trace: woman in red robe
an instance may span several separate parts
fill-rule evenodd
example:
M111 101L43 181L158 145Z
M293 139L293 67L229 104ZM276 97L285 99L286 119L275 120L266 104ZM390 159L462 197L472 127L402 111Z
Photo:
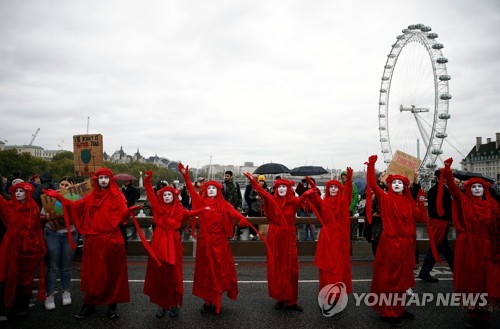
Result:
M42 228L40 221L40 209L32 197L34 189L30 183L23 182L12 186L10 190L13 198L9 202L0 196L0 216L3 220L7 230L0 246L0 308L4 303L7 310L7 315L10 319L14 316L25 316L29 314L29 300L32 293L35 274L38 266L40 266L40 275L38 299L45 300L45 287L43 257L46 251Z
M488 328L492 311L500 309L500 286L499 282L500 272L500 259L498 235L500 228L500 208L498 204L491 196L489 192L490 184L479 177L470 179L464 184L464 193L459 189L454 182L451 166L453 159L445 160L445 167L443 171L446 182L458 210L458 216L454 216L454 225L457 231L457 237L455 245L454 274L454 284L455 292L476 294L487 293L487 305L463 304L467 312L469 327Z
M303 308L297 304L298 300L298 274L299 270L298 261L298 255L296 241L296 212L310 194L315 192L314 188L306 191L300 198L296 197L292 188L294 182L284 179L279 179L274 182L274 195L263 189L250 173L244 174L249 180L254 188L265 200L264 204L266 217L269 221L269 226L267 238L268 254L267 275L269 296L276 300L275 309L283 309L285 308L302 312Z
M44 190L44 193L60 201L63 205L66 225L74 224L76 228L85 239L81 267L81 283L80 288L84 295L83 304L79 313L73 316L77 319L82 319L94 313L98 304L108 304L107 318L114 319L118 317L117 308L117 303L124 303L130 301L125 243L119 227L120 223L125 224L133 207L127 208L126 200L118 186L111 170L107 168L101 168L92 175L93 185L93 191L81 199L76 201L66 199L53 190ZM73 239L69 239L72 244Z
M415 221L424 221L427 215L425 205L421 202L417 205L411 196L409 188L410 182L404 175L389 175L386 181L388 194L378 186L375 171L376 155L371 155L369 159L367 171L367 195L373 190L379 206L382 220L383 231L379 241L374 263L371 292L378 295L378 300L374 305L374 309L380 313L382 321L395 325L401 324L403 318L413 319L414 315L404 309L406 291L410 288L415 286L414 274L413 270L415 261L416 233ZM384 293L393 298L397 295L397 302L381 302L381 297ZM367 198L367 215L372 212ZM423 191L419 191L419 202L421 200Z
M179 191L172 187L168 186L164 187L155 194L152 185L152 171L148 170L145 174L145 188L154 216L155 229L151 241L151 246L154 253L162 265L158 265L157 261L150 256L148 260L144 288L144 293L150 297L150 301L159 306L156 312L156 317L161 318L165 315L166 309L169 309L169 317L177 317L179 312L179 307L182 306L184 292L183 279L183 249L181 240L180 231L183 221L191 217L196 216L209 208L204 208L193 211L189 211L182 206L178 198Z
M211 209L199 214L199 230L197 238L196 257L193 287L193 294L203 299L205 303L201 310L202 314L213 312L220 316L222 295L225 291L230 299L236 300L238 291L236 272L233 258L228 239L233 235L234 220L239 219L239 226L247 226L247 221L231 204L224 200L221 184L212 180L204 183L200 188L201 195L196 192L189 177L188 168L179 163L178 167L184 178L186 186L191 197L193 210L209 207Z
M322 199L318 193L311 194L311 200L314 206L318 209L322 226L318 241L316 248L315 263L319 270L319 288L320 290L327 285L341 282L345 284L347 294L352 294L352 283L350 249L350 228L351 222L349 209L352 198L352 169L347 167L347 180L345 184L337 180L331 180L326 182L324 199ZM310 187L314 188L316 184L311 180L309 180Z

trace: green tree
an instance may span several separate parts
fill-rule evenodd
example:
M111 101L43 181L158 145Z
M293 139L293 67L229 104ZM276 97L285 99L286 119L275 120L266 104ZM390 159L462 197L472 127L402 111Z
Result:
M27 153L19 153L13 149L9 149L11 150L0 151L0 173L4 176L8 177L14 172L18 171L21 172L21 178L25 180L29 180L32 175L37 173L40 174L48 171L49 167L49 163L42 159L31 156L31 154Z

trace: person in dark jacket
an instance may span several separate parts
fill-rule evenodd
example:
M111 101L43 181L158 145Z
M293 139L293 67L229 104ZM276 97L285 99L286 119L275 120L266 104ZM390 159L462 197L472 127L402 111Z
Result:
M436 170L435 175L437 180L435 185L432 186L427 195L428 203L428 212L430 223L437 249L444 257L453 272L453 266L454 254L449 244L447 236L449 228L449 224L452 220L452 198L446 186L443 186L442 206L444 211L444 214L440 216L437 209L438 195L438 182L440 178L440 170ZM428 282L438 282L439 280L430 274L435 264L435 262L430 249L426 255L418 276L421 280Z

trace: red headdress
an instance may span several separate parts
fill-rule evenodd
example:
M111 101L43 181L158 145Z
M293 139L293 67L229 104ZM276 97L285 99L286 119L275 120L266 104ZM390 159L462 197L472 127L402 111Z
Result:
M494 201L489 191L491 184L481 178L477 177L473 177L465 182L463 186L464 186L464 189L467 196L472 198L471 188L473 184L481 184L483 187L484 191L483 195L483 199L486 199L490 204L494 204L493 201Z
M408 188L410 184L410 182L406 176L396 174L392 174L388 176L386 180L386 184L388 188L388 192L390 193L394 193L394 191L392 189L392 182L395 180L401 180L403 183L404 187L403 194L408 193Z
M10 189L12 203L17 211L24 207L28 208L31 211L39 212L39 208L32 196L34 191L34 188L32 184L27 182L22 182L11 186ZM15 191L19 188L20 188L24 190L26 194L26 198L24 203L19 202L16 198L15 195Z
M168 209L172 210L172 207L174 211L175 211L182 208L182 206L179 200L178 196L180 193L178 190L173 187L169 186L167 186L158 191L157 191L156 195L158 202L159 205L162 210L162 211L166 211ZM168 191L172 193L173 195L173 202L170 204L166 204L163 199L163 194Z
M293 189L292 189L295 183L292 181L284 179L278 179L274 181L274 187L275 191L276 191L279 185L285 185L287 188L287 193L285 197L288 199L290 197L295 195ZM276 193L275 195L277 195Z

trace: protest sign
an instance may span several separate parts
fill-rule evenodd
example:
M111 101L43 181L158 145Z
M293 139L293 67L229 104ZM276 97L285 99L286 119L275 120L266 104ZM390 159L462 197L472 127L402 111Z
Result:
M90 134L86 135L77 135L73 136L74 162L74 166L75 176L91 177L96 170L100 169L103 165L103 138L101 134Z

